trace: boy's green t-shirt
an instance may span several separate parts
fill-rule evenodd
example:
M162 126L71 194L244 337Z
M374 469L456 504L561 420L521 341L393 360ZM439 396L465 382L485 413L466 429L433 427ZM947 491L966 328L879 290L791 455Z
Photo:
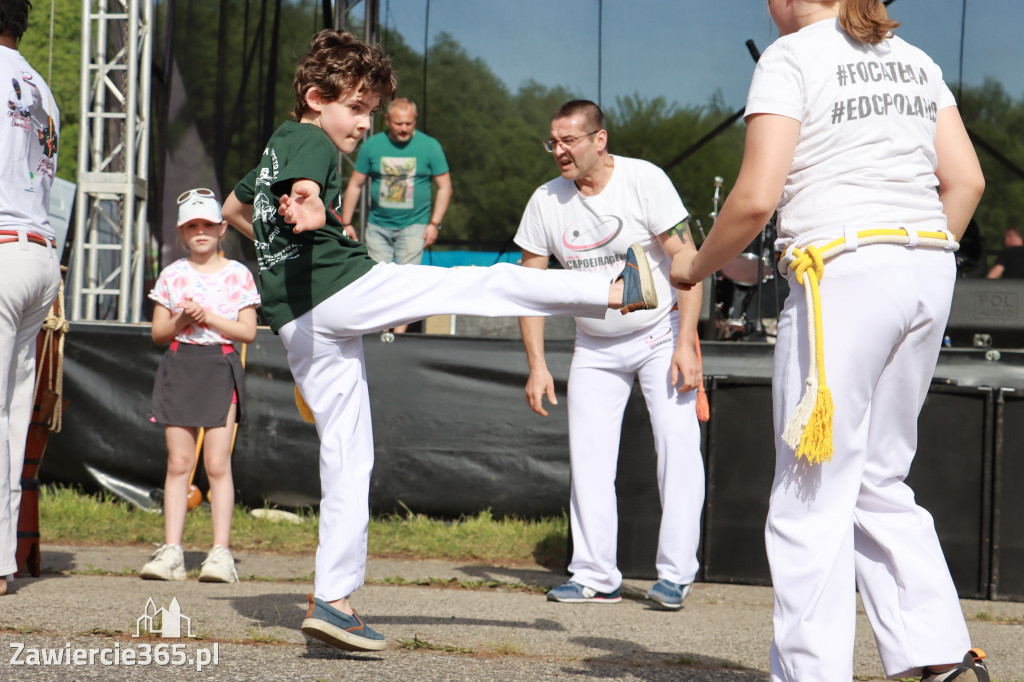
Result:
M376 264L369 256L364 245L345 236L341 223L342 183L337 168L337 149L327 134L316 125L287 121L277 129L268 142L259 165L243 178L235 188L235 196L243 203L253 205L253 225L262 307L271 327L275 331L305 313L366 273ZM292 183L300 179L313 180L320 185L320 197L326 209L326 223L322 228L296 234L277 211L281 195L289 193Z

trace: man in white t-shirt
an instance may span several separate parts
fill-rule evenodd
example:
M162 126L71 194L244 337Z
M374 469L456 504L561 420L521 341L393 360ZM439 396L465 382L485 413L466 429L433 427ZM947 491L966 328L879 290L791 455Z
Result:
M7 591L9 576L18 570L16 559L17 531L21 494L20 483L33 400L36 337L57 294L60 279L59 258L54 245L54 233L48 222L49 189L56 169L59 114L48 87L17 50L17 43L27 28L29 5L28 0L0 0L0 87L9 86L8 109L0 122L0 309L0 596Z
M700 286L684 293L672 290L668 277L672 254L694 248L687 223L688 213L666 174L650 162L609 155L604 115L595 103L576 99L563 105L552 117L551 136L544 144L560 169L560 177L541 186L530 199L514 241L523 249L523 266L545 269L553 255L566 270L605 273L611 281L621 271L629 244L641 244L651 264L659 299L659 308L622 316L616 311L599 320L576 318L577 336L568 385L571 486L570 517L574 551L570 565L571 581L548 592L548 599L564 603L619 603L622 575L616 561L618 524L615 482L622 416L637 375L650 413L658 459L658 483L663 512L656 563L659 579L647 596L667 609L680 609L698 569L699 521L704 498L704 473L696 408L696 390L703 376L696 352L696 330L701 304ZM525 393L531 409L546 417L543 399L557 405L553 382L544 358L544 318L520 318L530 371Z

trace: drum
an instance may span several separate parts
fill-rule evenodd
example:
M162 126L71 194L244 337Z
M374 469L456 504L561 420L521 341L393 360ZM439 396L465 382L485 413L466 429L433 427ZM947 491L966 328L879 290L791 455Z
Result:
M758 340L773 335L779 312L788 292L788 287L784 278L774 276L780 254L775 252L776 231L774 217L753 242L740 254L722 268L716 280L714 314L715 323L719 340Z
M745 251L737 256L728 263L722 267L721 271L725 278L737 284L749 287L756 286L759 281L764 282L771 276L771 267L764 262L758 254Z
M745 250L720 269L724 277L740 285L751 287L765 282L773 276L772 268L774 243L776 238L774 218L749 245Z

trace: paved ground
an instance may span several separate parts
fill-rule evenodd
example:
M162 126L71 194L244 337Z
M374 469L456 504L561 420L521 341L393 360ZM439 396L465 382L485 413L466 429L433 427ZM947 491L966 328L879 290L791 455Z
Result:
M133 573L148 559L146 548L95 548L45 546L42 577L14 580L11 593L0 601L0 680L151 680L155 679L264 680L569 680L582 679L750 682L766 680L771 632L771 593L770 588L697 583L680 613L657 610L641 598L650 581L628 581L623 591L637 597L616 605L564 605L547 602L541 594L515 586L555 586L566 576L537 566L509 568L434 561L370 560L367 584L352 601L370 623L389 638L387 650L373 654L345 654L306 638L299 629L311 587L312 557L237 552L241 583L233 585L200 584L192 576L187 582L165 583L139 580ZM1024 681L1024 603L964 601L963 606L975 643L987 650L994 682ZM156 609L169 608L176 598L183 620L182 638L132 637L151 597ZM883 677L865 617L859 614L855 669L857 681ZM44 656L80 656L82 664L31 665ZM148 665L125 665L127 657L145 658L147 650L155 660ZM187 552L187 566L197 568L203 554ZM478 589L464 589L454 581L475 581ZM163 656L186 665L156 664ZM11 665L17 651L25 665ZM198 659L209 659L200 672L196 670Z

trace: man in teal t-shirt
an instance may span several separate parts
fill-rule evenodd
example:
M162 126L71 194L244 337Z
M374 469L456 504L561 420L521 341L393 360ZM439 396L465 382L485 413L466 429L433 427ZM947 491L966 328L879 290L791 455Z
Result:
M377 261L420 264L424 248L434 243L452 194L452 188L448 164L440 144L435 138L415 129L417 115L416 104L407 98L397 98L389 104L385 117L386 130L370 137L363 143L344 197L341 216L345 231L352 239L357 237L351 222L362 189L369 176L369 210L364 238L370 256ZM436 198L431 204L431 179L437 186ZM395 330L400 333L406 331L404 326Z

